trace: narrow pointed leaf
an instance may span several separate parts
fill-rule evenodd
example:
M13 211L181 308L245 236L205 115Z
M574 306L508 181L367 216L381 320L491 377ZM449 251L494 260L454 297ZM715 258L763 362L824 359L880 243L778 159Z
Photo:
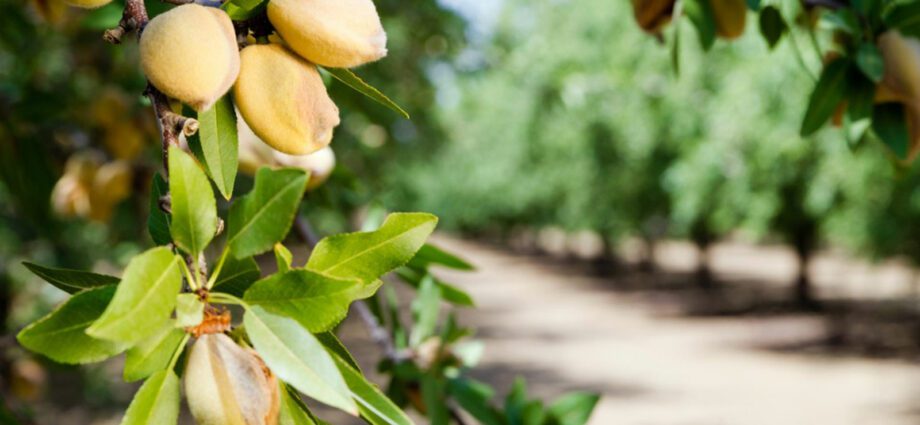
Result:
M147 251L131 260L112 300L103 314L87 331L90 336L132 344L157 332L173 311L181 284L179 264L176 256L167 247L159 247Z
M103 312L115 294L115 285L85 290L76 294L51 313L26 327L17 335L17 339L22 346L32 351L43 355L59 363L74 364L90 363L104 360L121 352L127 347L123 344L91 337L84 332Z
M236 117L233 104L228 94L216 102L210 109L197 114L199 128L196 134L188 138L188 144L191 149L202 162L208 174L225 199L229 200L232 195L238 167L238 141Z
M396 112L408 120L411 116L401 107L377 89L364 81L349 69L339 68L322 68L336 79L373 100Z
M230 212L228 231L228 245L236 258L248 257L266 252L272 249L275 243L282 241L287 234L297 211L308 180L308 175L301 170L293 169L272 170L268 168L261 168L257 173L253 190L248 194L233 203Z
M285 273L276 274L255 283L246 291L244 299L248 304L260 306L271 313L289 317L297 321L308 330L313 333L327 331L340 322L346 316L350 303L361 296L363 286L359 280L333 278L308 270L296 269Z
M441 291L430 275L426 275L422 280L418 292L418 296L413 300L412 307L415 324L410 337L410 346L417 346L429 337L434 335L438 320L441 298Z
M314 334L317 338L326 348L329 351L335 356L346 361L347 364L360 373L361 369L354 358L344 345L332 331Z
M218 220L214 195L207 177L195 159L177 147L169 147L169 184L172 216L170 226L171 237L179 247L194 256L201 252L210 242L217 230Z
M278 273L282 273L286 272L290 270L293 258L292 254L284 245L280 243L276 243L274 247L274 251Z
M31 272L56 287L66 292L73 294L85 289L117 284L120 279L116 277L77 270L51 268L42 266L24 261L23 265L28 268Z
M413 425L412 420L397 406L374 384L366 380L362 374L350 366L347 360L333 354L336 363L354 397L357 401L360 414L366 421L373 425Z
M826 121L830 118L840 103L844 98L846 87L849 64L846 59L838 59L826 65L812 92L800 131L801 137L806 137L812 134L822 127Z
M421 247L408 265L415 268L423 268L432 265L438 265L457 270L462 270L469 271L475 269L471 264L459 257L440 248L429 243L426 243Z
M423 245L437 224L437 216L421 213L395 213L390 215L378 230L371 232L361 232L337 235L325 238L317 244L306 266L307 269L314 270L330 276L359 279L366 283L374 281L386 273L406 264Z
M180 380L171 369L165 369L151 376L141 387L136 394L120 425L163 425L176 424L178 420L180 395Z
M549 406L549 412L556 420L559 425L585 425L588 421L594 409L600 398L597 394L581 392L567 394Z
M284 384L281 384L281 406L279 418L279 425L316 425L311 416L297 394L294 394L288 390Z
M299 391L312 398L355 415L359 413L343 378L331 356L314 336L292 319L272 314L259 306L251 306L244 315L244 325L253 345L268 367L282 380L290 384Z

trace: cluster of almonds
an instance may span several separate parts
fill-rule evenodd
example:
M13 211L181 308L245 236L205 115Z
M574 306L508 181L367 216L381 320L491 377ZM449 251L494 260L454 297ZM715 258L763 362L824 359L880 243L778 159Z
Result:
M747 8L745 0L708 0L715 23L717 35L725 39L734 39L743 34L746 22ZM658 35L671 20L675 8L676 0L632 0L635 18L640 27L647 32Z

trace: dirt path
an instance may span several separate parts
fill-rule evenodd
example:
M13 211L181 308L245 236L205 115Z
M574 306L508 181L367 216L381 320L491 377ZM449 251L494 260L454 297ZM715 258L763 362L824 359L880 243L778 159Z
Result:
M517 373L527 377L533 392L549 399L571 389L592 389L604 395L591 423L597 425L624 424L772 424L915 424L920 422L920 365L901 360L880 360L849 356L825 356L763 349L768 345L794 344L819 337L827 330L820 316L799 314L770 315L759 317L690 318L668 314L646 293L605 290L606 281L585 276L577 270L532 257L516 256L484 245L441 236L436 242L456 252L461 252L479 268L478 273L443 273L446 278L472 292L480 307L463 315L465 322L478 327L488 349L476 376L505 389ZM782 264L768 262L759 266L779 276L785 276ZM739 264L724 256L742 254L721 252L714 263ZM762 263L773 253L761 250L752 255ZM818 268L840 269L821 263Z

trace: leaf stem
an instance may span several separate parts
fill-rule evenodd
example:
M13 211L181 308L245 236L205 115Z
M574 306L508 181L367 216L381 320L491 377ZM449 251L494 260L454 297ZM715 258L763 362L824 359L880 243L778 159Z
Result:
M167 369L173 369L175 366L181 354L184 350L187 343L190 338L190 335L186 333L183 338L181 342L176 349L171 357L169 365Z
M237 297L226 293L216 292L209 294L209 302L212 302L220 304L227 304L238 305L248 310L250 307L248 303Z
M184 258L177 254L177 258L181 268L190 287L192 291L196 291L199 287L197 280L193 278L191 271L190 271L186 262Z
M211 274L205 286L206 289L211 289L214 285L221 272L226 259L229 254L229 250L227 246L225 246L221 255L219 259L216 267Z

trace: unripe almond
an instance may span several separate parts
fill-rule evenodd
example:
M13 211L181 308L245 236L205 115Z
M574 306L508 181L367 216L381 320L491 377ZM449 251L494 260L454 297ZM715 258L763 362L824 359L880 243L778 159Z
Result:
M116 161L105 164L98 169L94 177L90 194L91 206L90 218L99 221L105 221L110 217L114 206L129 196L132 184L132 171L127 161Z
M675 4L675 0L632 0L635 18L640 27L647 32L654 34L660 32L661 28L670 21L673 10Z
M710 0L710 3L716 25L716 31L719 36L726 39L733 39L742 35L745 27L747 12L747 8L745 0Z
M300 168L310 172L310 175L306 190L310 191L320 186L331 174L335 167L335 155L331 147L327 146L313 153L306 155L290 155L274 150L259 139L245 121L238 114L237 121L239 148L239 166L241 171L253 176L259 168L266 166L274 168L287 167Z
M145 74L157 88L168 96L179 100L199 111L207 110L214 102L226 93L233 84L239 72L240 61L234 28L227 14L220 9L192 4L186 4L174 8L152 19L145 28L140 41L141 63Z
M310 172L309 181L305 190L310 191L315 189L328 179L335 167L336 162L335 155L331 147L327 146L311 154L298 156L285 154L280 152L274 152L273 155L276 163L284 167L296 167Z
M316 151L329 144L333 134L333 128L339 124L339 110L329 97L316 66L293 54L284 47L276 44L250 45L241 52L241 71L234 88L234 97L240 113L253 132L268 145L281 152L294 155L305 155Z
M292 50L308 60L322 66L341 68L350 68L380 59L386 55L386 35L372 0L270 0L267 9L268 18L277 31Z
M224 334L207 334L200 337L192 347L185 374L185 391L189 407L198 425L277 425L280 405L280 395L277 381L256 353L251 350L240 347Z

